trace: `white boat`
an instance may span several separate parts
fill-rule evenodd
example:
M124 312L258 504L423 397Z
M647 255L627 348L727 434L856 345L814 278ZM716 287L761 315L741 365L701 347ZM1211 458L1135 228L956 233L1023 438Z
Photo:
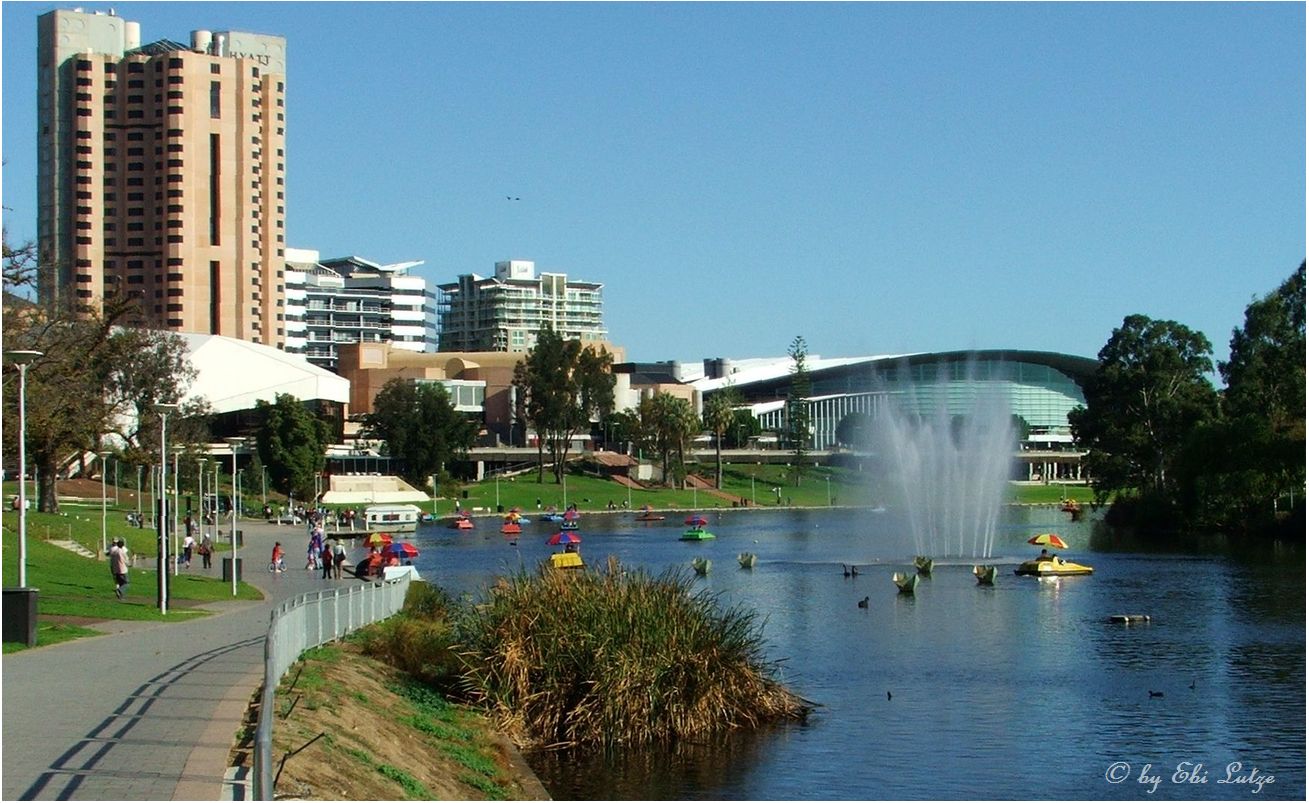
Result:
M410 504L381 504L368 506L365 510L364 524L367 531L378 531L394 533L399 532L415 532L422 511L418 506Z

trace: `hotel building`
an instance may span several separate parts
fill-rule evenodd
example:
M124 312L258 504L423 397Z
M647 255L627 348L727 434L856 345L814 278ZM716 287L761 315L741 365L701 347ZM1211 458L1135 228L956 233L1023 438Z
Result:
M112 14L57 10L38 17L38 244L40 256L39 296L44 303L98 309L106 298L125 297L139 302L137 322L174 331L222 335L275 346L284 346L285 130L286 41L281 37L234 31L192 31L189 45L165 39L142 45L140 25Z
M492 351L526 352L534 347L538 330L547 323L565 339L575 339L587 344L607 339L602 313L602 284L568 279L567 274L543 272L537 276L534 262L522 260L496 262L494 277L485 278L472 274L460 275L456 282L438 285L439 351L477 352Z

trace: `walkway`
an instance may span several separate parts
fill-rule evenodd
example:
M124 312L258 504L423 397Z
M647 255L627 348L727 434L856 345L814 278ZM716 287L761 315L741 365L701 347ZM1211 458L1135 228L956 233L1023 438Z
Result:
M8 655L3 658L3 799L214 800L233 797L224 784L229 752L251 696L263 681L263 643L274 603L303 592L356 582L352 575L339 581L323 580L302 568L307 537L304 528L241 522L245 537L243 579L266 592L264 602L225 602L205 605L215 615L178 623L112 621L93 626L110 633ZM288 554L288 571L279 575L264 571L274 540L282 540ZM220 560L214 560L213 575L221 577ZM113 594L107 576L104 593Z

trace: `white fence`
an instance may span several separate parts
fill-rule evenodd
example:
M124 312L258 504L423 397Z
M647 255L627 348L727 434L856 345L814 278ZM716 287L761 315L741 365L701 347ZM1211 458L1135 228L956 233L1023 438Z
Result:
M406 573L399 579L308 593L284 602L273 610L265 645L265 671L255 743L253 775L255 799L273 801L275 769L272 762L272 728L275 717L275 692L281 678L306 650L337 639L360 627L389 617L402 609L412 574Z

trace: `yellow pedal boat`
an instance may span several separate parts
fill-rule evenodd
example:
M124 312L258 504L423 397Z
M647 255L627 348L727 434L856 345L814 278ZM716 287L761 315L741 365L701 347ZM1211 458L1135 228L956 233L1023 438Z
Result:
M1068 576L1089 575L1093 573L1092 567L1072 562L1056 556L1048 557L1029 560L1019 565L1014 571L1015 575L1038 576Z

